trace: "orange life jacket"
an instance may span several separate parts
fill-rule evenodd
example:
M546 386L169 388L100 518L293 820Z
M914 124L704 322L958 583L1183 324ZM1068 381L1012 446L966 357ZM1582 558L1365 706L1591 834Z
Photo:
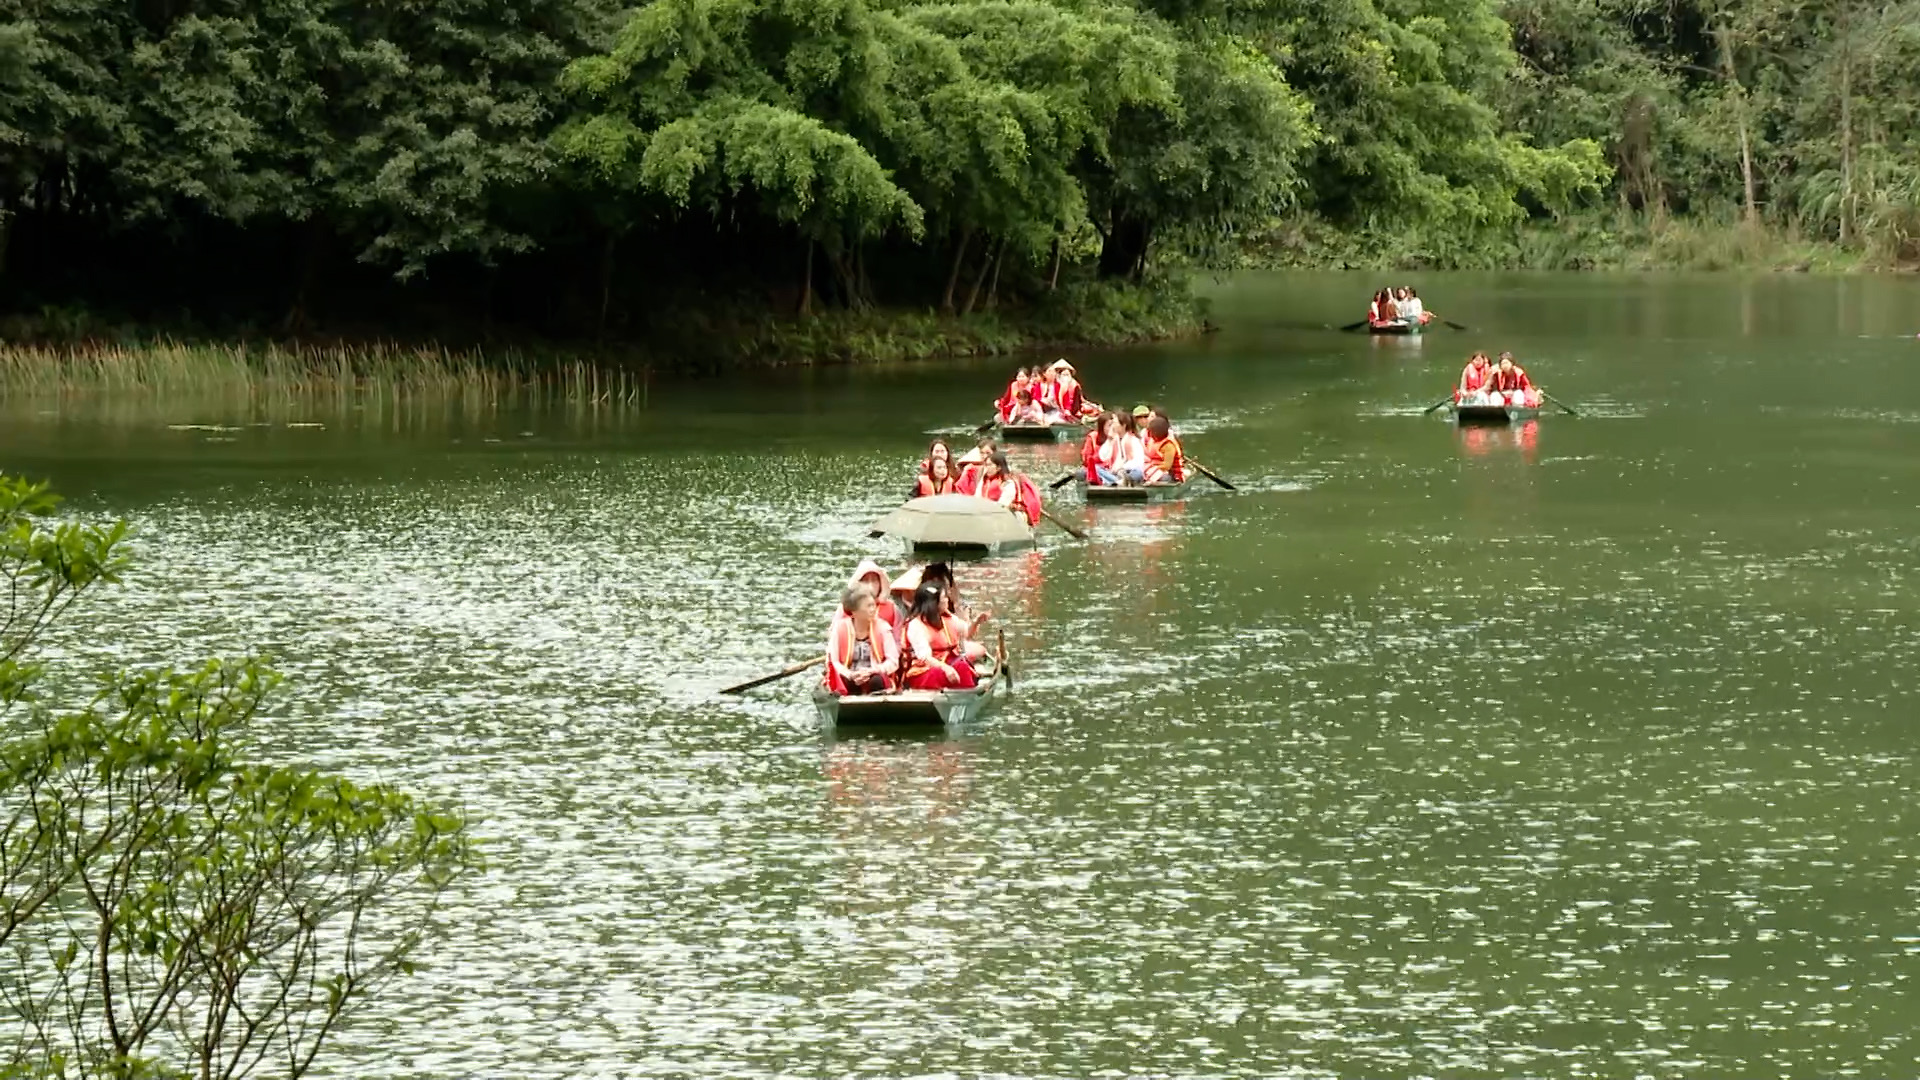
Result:
M829 661L826 674L827 685L836 693L845 694L848 689L834 665L851 668L856 644L852 619L841 612L836 615L830 628L827 651ZM874 667L886 675L889 687L893 685L898 673L893 670L899 657L892 630L879 615L879 611L891 608L891 600L886 600L876 611L876 616L869 628L868 639Z
M1183 448L1177 437L1171 436L1154 444L1148 455L1147 479L1151 482L1181 482L1185 480Z
M1491 376L1492 369L1491 365L1477 365L1470 362L1463 372L1461 384L1466 391L1473 392L1485 388Z
M919 475L916 484L916 497L926 497L934 495L954 493L957 489L957 481L950 475L945 479L936 483L930 474L924 472Z

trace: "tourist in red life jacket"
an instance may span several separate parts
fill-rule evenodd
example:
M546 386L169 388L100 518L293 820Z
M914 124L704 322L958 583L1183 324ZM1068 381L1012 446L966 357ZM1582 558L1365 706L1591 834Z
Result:
M1057 372L1050 368L1040 372L1036 382L1031 391L1035 401L1047 417L1049 422L1058 419L1060 411L1059 385Z
M1057 394L1060 413L1069 420L1076 419L1082 415L1085 404L1082 388L1078 382L1072 365L1066 359L1062 358L1055 361L1048 370L1054 374L1058 389Z
M934 459L929 469L919 472L911 498L957 493L957 481L953 474L950 461L945 457Z
M996 415L999 422L1006 423L1020 392L1032 390L1033 381L1028 369L1020 368L1002 396L995 403Z
M1026 517L1030 525L1036 524L1040 515L1038 509L1038 494L1031 481L1013 472L1004 453L997 451L988 456L981 469L963 476L959 492L987 499ZM966 482L970 477L973 481L971 485Z
M1028 425L1043 426L1049 423L1049 417L1029 391L1022 391L1018 394L1016 404L1005 422L1010 425Z
M1488 389L1507 404L1538 407L1541 398L1524 369L1516 365L1510 352L1502 352L1498 366L1491 376Z
M1163 484L1184 482L1185 478L1183 449L1178 438L1172 435L1169 420L1163 415L1154 415L1148 424L1152 450L1148 453L1145 471L1145 482L1151 484Z
M1488 358L1484 352L1475 352L1463 370L1459 384L1454 393L1455 403L1469 402L1485 392L1492 377L1492 368Z
M895 688L900 656L893 633L879 616L880 609L873 593L864 585L855 585L844 592L840 612L833 621L828 637L826 683L834 692L843 696L885 693Z
M917 690L969 689L976 685L977 678L972 666L963 654L963 640L958 619L946 614L940 586L929 581L916 590L906 629L906 665L904 679L907 687Z
M983 437L978 442L975 448L956 460L956 465L958 473L957 490L962 493L971 493L971 485L977 482L977 474L988 457L998 450L997 442L989 437Z
M1115 427L1115 420L1112 414L1103 412L1097 416L1083 443L1081 458L1084 471L1083 481L1090 486L1110 486L1119 484L1118 478L1103 462L1112 455L1107 443Z

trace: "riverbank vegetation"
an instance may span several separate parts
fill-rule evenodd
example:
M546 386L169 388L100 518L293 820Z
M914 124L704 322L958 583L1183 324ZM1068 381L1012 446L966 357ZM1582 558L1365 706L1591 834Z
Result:
M1688 0L1651 10L1629 0L813 0L464 0L371 10L333 0L116 5L105 0L0 0L0 305L29 337L60 337L61 321L167 329L186 339L406 339L466 346L520 340L584 342L726 362L995 351L1055 340L1126 340L1193 328L1198 316L1134 294L1178 291L1178 269L1247 263L1591 266L1678 258L1690 232L1743 230L1727 251L1749 252L1767 235L1832 249L1831 265L1911 261L1920 223L1916 1L1835 0L1814 10L1767 0Z
M34 662L35 645L60 613L129 570L125 525L59 522L47 486L0 475L0 573L11 601L0 631L0 954L0 997L10 1033L0 1045L0 1076L21 1078L306 1075L342 1021L388 983L411 972L434 919L435 900L476 862L464 820L385 786L367 786L293 766L260 764L248 731L267 706L279 678L256 660L213 661L192 669L113 672L89 692L83 675Z

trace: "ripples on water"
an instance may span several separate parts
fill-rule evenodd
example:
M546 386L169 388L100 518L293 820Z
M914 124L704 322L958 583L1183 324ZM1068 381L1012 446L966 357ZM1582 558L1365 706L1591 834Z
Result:
M758 449L727 458L598 449L451 452L413 445L375 476L293 468L131 501L144 570L70 627L58 647L118 664L265 648L293 678L267 734L274 752L458 801L480 817L493 868L457 895L430 970L375 1006L339 1042L333 1076L1237 1075L1911 1075L1916 851L1911 799L1912 514L1810 525L1768 517L1722 530L1713 504L1620 494L1623 475L1663 475L1659 457L1615 424L1480 445L1382 420L1395 444L1329 438L1216 461L1253 490L1174 506L1083 511L1096 539L964 570L975 603L999 612L1020 660L1018 693L992 718L954 738L834 739L817 732L800 678L732 701L715 689L813 652L840 584L861 554L890 552L864 528L900 497L912 450ZM1026 467L1065 466L1043 447Z

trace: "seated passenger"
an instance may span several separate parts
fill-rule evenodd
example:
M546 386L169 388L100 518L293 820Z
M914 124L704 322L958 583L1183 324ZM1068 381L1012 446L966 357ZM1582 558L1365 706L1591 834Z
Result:
M1525 370L1516 365L1510 352L1502 352L1497 369L1493 370L1488 389L1505 404L1538 408L1542 397L1531 382Z
M881 620L875 595L864 585L855 585L844 592L841 607L830 628L826 656L826 683L834 692L843 696L885 693L895 688L900 659L892 632Z
M977 678L972 666L964 656L964 636L960 633L959 620L946 614L942 588L937 583L925 582L916 590L906 630L906 665L904 675L905 686L917 690L970 689L976 685Z
M997 420L1006 424L1020 392L1032 390L1032 379L1028 370L1023 367L1017 371L1016 375L1002 395L995 403Z
M908 498L916 498L955 493L957 489L957 481L952 472L950 461L944 457L933 459L931 466L918 474L913 492Z
M1481 399L1492 377L1492 372L1488 357L1484 352L1475 352L1463 370L1459 383L1454 392L1455 404L1475 404Z
M1101 413L1095 420L1083 442L1081 457L1083 469L1083 481L1090 486L1113 486L1119 483L1118 475L1111 471L1108 462L1111 456L1109 440L1117 429L1115 418L1109 413Z
M1163 415L1154 415L1149 423L1149 444L1151 448L1148 453L1144 473L1145 482L1151 484L1168 484L1184 482L1185 478L1183 449L1178 438L1172 435L1169 420Z
M1017 425L1046 425L1050 420L1039 402L1035 401L1031 393L1023 390L1018 393L1015 405L1006 423Z
M1396 302L1396 307L1401 317L1410 321L1424 324L1431 318L1424 310L1423 304L1411 287L1402 287Z

